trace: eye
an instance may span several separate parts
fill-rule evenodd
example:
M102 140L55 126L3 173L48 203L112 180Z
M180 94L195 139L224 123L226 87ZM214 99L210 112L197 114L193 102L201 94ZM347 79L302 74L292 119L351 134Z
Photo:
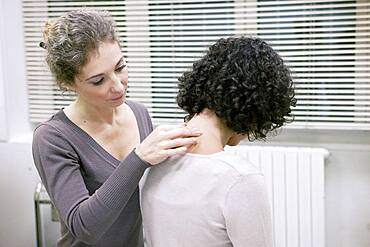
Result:
M98 80L90 82L95 86L97 86L102 84L104 80L104 77L102 77Z
M127 64L122 64L114 70L117 72L119 72L123 71L123 69L127 67Z

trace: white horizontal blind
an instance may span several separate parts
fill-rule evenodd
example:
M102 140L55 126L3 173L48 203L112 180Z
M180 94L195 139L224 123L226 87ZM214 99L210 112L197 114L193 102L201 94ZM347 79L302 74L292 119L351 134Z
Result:
M344 129L370 129L370 2L366 0L334 0L330 1L316 0L312 1L300 0L279 1L253 0L206 0L202 1L186 0L170 1L166 0L88 1L38 1L24 0L24 20L31 121L38 122L45 119L59 108L69 103L72 98L67 95L60 95L55 87L43 61L43 50L37 46L41 38L41 28L45 19L58 16L66 11L83 6L105 9L111 11L118 24L121 35L123 50L128 59L129 67L129 98L140 101L146 105L156 123L182 121L184 114L177 106L175 99L177 91L177 78L191 66L192 62L203 55L207 47L221 37L226 37L235 35L258 36L270 43L283 57L292 70L296 87L297 106L294 110L295 122L288 126L294 127Z

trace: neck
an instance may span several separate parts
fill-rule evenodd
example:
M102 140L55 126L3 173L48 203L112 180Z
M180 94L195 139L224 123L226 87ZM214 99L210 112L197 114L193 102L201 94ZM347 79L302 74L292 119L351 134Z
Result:
M77 99L71 106L79 116L82 119L87 122L94 123L103 123L112 125L116 123L118 114L122 111L122 106L115 108L109 108L97 107L90 105L85 104L85 103L77 98Z
M222 151L224 150L224 147L232 135L232 132L225 127L221 120L217 117L215 113L207 109L205 109L200 113L194 116L187 124L186 126L198 128L204 133L199 137L197 145L193 146L189 151L190 153L205 154L210 154Z

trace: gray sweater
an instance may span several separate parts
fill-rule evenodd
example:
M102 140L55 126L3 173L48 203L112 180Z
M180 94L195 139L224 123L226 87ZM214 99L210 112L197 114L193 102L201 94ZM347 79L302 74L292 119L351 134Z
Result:
M140 159L133 151L122 161L116 159L99 145L94 139L67 118L62 110L40 125L35 129L32 148L34 161L40 176L54 204L59 212L61 220L61 236L57 246L76 246L143 247L141 212L140 214L138 183L148 165ZM141 142L152 130L152 124L148 113L142 105L131 101L126 101L135 114L139 129Z

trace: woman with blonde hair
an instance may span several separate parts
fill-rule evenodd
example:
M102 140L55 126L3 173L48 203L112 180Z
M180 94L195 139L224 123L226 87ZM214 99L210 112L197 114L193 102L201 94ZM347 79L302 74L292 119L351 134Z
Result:
M42 181L54 205L59 213L61 225L61 237L56 246L66 246L143 247L143 242L138 183L145 170L163 161L170 156L184 153L188 147L196 142L195 138L201 134L198 130L181 126L161 126L152 131L152 124L146 108L137 102L126 100L126 95L128 84L128 67L124 56L121 51L119 40L115 28L115 22L107 11L77 10L68 13L45 25L44 40L40 45L46 52L46 61L58 85L64 90L74 91L77 96L74 102L54 115L35 129L32 148L34 160Z

